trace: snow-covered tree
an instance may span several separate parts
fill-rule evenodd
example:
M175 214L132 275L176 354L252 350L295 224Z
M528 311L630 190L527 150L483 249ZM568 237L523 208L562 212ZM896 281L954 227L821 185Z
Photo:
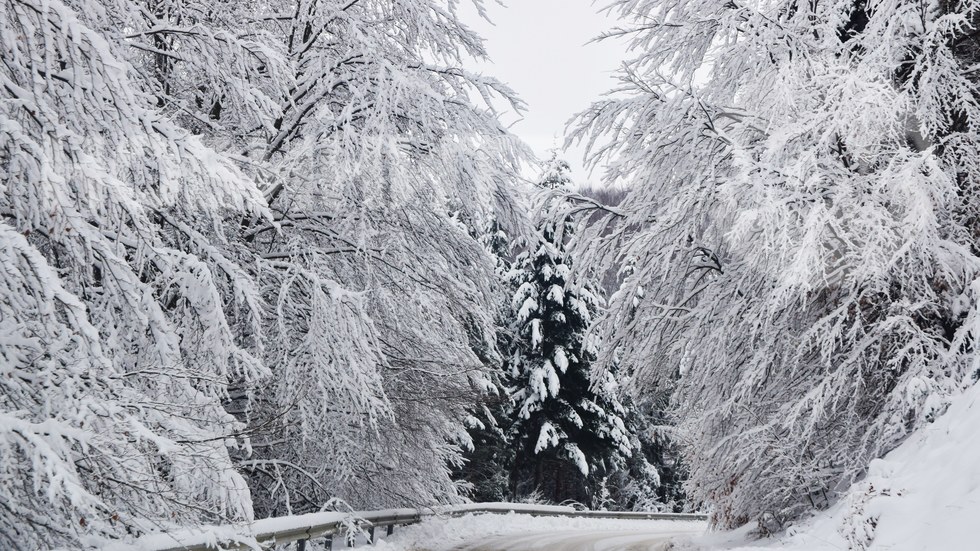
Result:
M544 164L544 168L543 173L539 180L538 185L544 188L552 190L559 190L568 189L572 182L570 174L570 166L566 160L560 156L559 151L552 151L550 157Z
M463 56L484 57L482 41L459 20L455 1L304 0L255 6L239 2L206 9L192 3L161 7L153 27L131 35L143 40L149 69L160 83L155 92L162 107L223 149L261 182L272 219L245 218L240 246L254 267L268 310L263 320L263 357L273 375L259 384L240 381L230 407L255 433L252 450L240 460L249 471L260 515L314 509L336 495L360 507L443 501L457 498L449 464L459 460L455 442L464 436L466 410L487 384L469 337L484 339L494 351L492 306L498 294L491 260L475 240L449 216L450 211L479 226L495 213L507 225L518 215L511 190L525 149L500 125L490 104L498 99L521 107L511 91L499 82L461 69ZM240 52L224 66L221 51ZM234 79L224 73L242 68Z
M506 391L495 389L473 407L474 411L467 427L472 443L471 447L465 451L463 458L464 462L454 476L469 485L466 491L468 497L476 502L505 502L511 500L510 474L514 458L514 453L507 430L507 423L509 408L509 401Z
M634 269L613 299L605 324L606 350L619 350L639 388L669 389L691 472L688 489L693 500L711 505L716 523L731 527L757 518L776 528L812 507L823 507L869 463L941 411L952 393L976 379L977 253L980 106L975 67L980 55L972 40L979 13L975 3L740 1L718 0L616 0L610 8L623 16L624 27L610 34L631 37L633 57L624 64L619 91L582 114L574 138L585 140L594 161L606 161L608 180L627 182L633 191L582 242L586 261L609 266L631 263Z
M74 544L86 537L140 532L170 522L251 518L252 508L246 483L229 458L229 449L245 444L241 424L220 406L231 380L252 381L268 374L255 344L238 338L239 331L256 331L259 294L252 279L218 249L229 237L220 223L227 217L268 217L259 189L238 168L156 110L151 81L128 58L132 50L119 32L143 16L138 6L127 3L3 1L0 10L0 300L0 548L31 549Z
M509 367L514 408L510 430L515 452L514 483L517 494L539 491L556 502L572 499L589 504L598 480L632 454L632 446L623 421L625 412L616 397L616 384L609 372L596 372L600 379L594 379L590 368L598 352L596 341L588 333L601 302L591 285L579 285L573 280L571 261L552 226L544 223L542 238L535 247L518 256L508 277L515 292L511 305L515 328Z
M296 89L281 88L283 121L256 141L257 156L265 160L274 180L267 195L278 224L257 224L253 247L263 252L270 288L283 300L308 309L307 287L325 287L320 303L276 329L271 364L291 367L255 396L253 426L281 425L251 462L261 487L280 488L280 475L294 491L263 505L263 510L280 512L318 507L328 496L339 495L358 507L400 505L457 499L449 464L459 460L453 441L465 437L466 411L488 384L470 340L484 340L484 348L495 351L493 306L499 293L491 259L476 240L448 214L452 212L479 228L495 212L506 222L516 215L510 190L524 150L487 109L473 104L469 98L498 96L519 105L507 87L460 69L463 55L484 56L480 40L458 20L453 2L428 1L397 2L367 0L359 2L307 2L299 6L286 32L278 22L267 23L293 61ZM293 434L302 446L275 446L280 431ZM293 277L301 292L284 294L280 291ZM310 345L308 354L296 356L297 338ZM314 29L302 41L291 38L300 29ZM298 386L310 391L297 397Z
M472 446L464 452L464 462L456 474L457 478L470 485L467 491L469 497L476 502L498 502L511 500L510 474L513 463L514 453L508 433L510 409L504 358L496 353L489 353L485 346L476 346L475 351L485 366L490 383L485 393L470 407L471 415L467 423L468 433L472 441ZM505 281L512 261L511 242L508 233L493 218L478 236L478 240L495 261L495 275L501 284L512 291ZM513 336L509 321L510 316L509 295L504 293L495 310L496 330L496 350L506 351L511 348ZM471 339L472 346L483 339Z
M665 424L664 407L660 400L642 396L643 402L636 402L628 395L620 398L627 412L624 421L629 434L634 452L623 465L608 474L602 481L602 491L606 494L600 505L610 509L647 511L684 512L686 505L686 497L683 490L683 483L687 477L686 467L680 460L680 447L674 439L674 428Z
M467 439L463 426L469 406L488 384L476 344L495 354L493 307L501 293L491 256L447 214L459 210L478 223L495 216L505 225L522 225L511 188L525 150L498 122L490 105L494 96L520 105L506 86L460 69L462 56L483 56L481 40L458 19L455 1L313 1L254 3L3 0L0 6L0 215L0 355L5 376L0 379L0 548L76 545L81 538L140 533L173 522L218 521L320 506L333 496L361 506L459 500L451 469Z

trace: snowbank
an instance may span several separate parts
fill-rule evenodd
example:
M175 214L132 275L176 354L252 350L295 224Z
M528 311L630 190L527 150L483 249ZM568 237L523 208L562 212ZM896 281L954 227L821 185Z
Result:
M786 549L815 551L848 549L874 551L975 551L980 549L980 385L975 385L954 400L947 412L930 425L926 426L882 459L871 462L867 478L853 487L846 498L834 508L802 525L780 540L755 542L747 546L745 532L710 535L698 541L702 548L725 549L744 551L752 549Z
M872 462L867 479L852 495L850 500L850 529L842 530L854 543L862 543L855 537L866 536L867 549L964 551L980 549L980 405L980 385L975 385L957 399L948 411L933 424L925 427L910 439L883 459Z

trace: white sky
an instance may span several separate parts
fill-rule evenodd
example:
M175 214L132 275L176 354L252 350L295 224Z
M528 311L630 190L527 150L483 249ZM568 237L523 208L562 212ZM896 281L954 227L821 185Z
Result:
M511 129L529 144L541 158L547 158L548 150L563 145L565 124L576 113L582 110L615 85L612 74L626 57L625 46L620 42L608 40L600 43L588 43L596 36L615 25L615 20L598 12L605 4L605 0L594 3L590 0L506 0L507 6L499 6L492 0L487 0L486 4L492 24L480 19L474 8L464 12L464 21L487 39L487 47L492 63L475 68L510 85L529 106L522 119L513 115L504 118L507 123L516 121ZM582 151L577 149L566 152L565 157L573 168L573 176L578 184L597 182L601 176L598 170L590 176L582 167Z

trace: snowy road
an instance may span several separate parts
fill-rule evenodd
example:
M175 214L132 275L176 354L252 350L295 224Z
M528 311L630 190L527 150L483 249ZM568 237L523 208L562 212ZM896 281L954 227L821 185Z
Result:
M660 551L669 549L670 542L695 539L704 534L709 526L703 521L663 519L649 520L636 520L523 515L511 512L506 514L475 514L458 517L431 517L418 524L399 529L374 546L374 551Z
M570 530L559 532L543 532L490 537L456 547L453 551L658 551L669 549L668 543L673 539L695 536L703 533L703 526L699 525L688 531L654 532L648 531Z

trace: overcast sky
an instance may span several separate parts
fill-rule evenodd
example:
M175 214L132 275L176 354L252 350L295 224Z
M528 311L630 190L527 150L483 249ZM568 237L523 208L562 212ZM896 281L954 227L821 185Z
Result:
M506 0L506 6L500 6L488 0L487 5L492 25L480 19L474 10L465 13L465 21L487 39L487 47L493 63L477 67L483 72L507 83L528 103L528 109L521 121L515 116L507 117L506 122L517 121L511 129L529 144L540 157L546 157L549 149L562 145L565 125L569 118L586 107L616 84L611 75L625 57L625 47L619 42L588 43L596 36L614 26L615 21L598 12L606 0L593 4L592 0ZM582 150L571 150L565 156L571 165L577 182L598 181L600 174L587 175L582 168Z

